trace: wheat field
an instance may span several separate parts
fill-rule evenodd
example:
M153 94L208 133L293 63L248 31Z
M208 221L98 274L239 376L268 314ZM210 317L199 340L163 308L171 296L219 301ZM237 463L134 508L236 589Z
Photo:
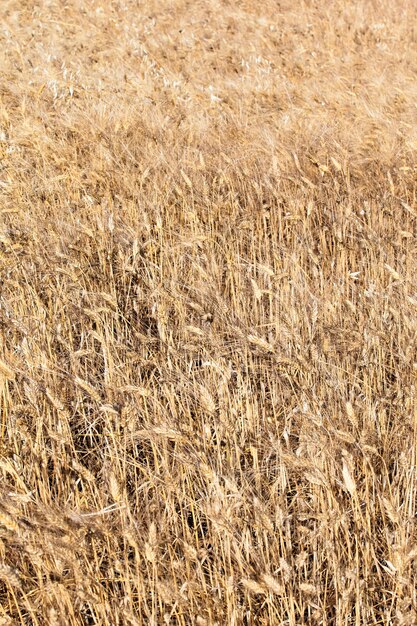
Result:
M1 0L0 18L0 626L117 626L416 625L417 621L417 406L416 402L417 340L416 222L417 218L417 5L411 0L273 0L139 1L129 0Z

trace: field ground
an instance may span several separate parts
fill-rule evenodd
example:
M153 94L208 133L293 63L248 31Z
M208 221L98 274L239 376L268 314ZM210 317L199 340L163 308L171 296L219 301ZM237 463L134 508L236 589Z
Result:
M416 221L417 217L417 4L410 0L281 0L181 0L140 2L131 0L1 0L0 19L0 625L63 626L97 625L296 626L416 625L417 621Z

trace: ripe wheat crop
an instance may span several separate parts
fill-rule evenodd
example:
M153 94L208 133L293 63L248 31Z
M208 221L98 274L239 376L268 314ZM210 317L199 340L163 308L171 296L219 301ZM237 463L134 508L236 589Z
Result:
M416 357L417 5L410 0L264 0L150 1L118 0L2 0L0 14L0 626L164 626L304 626L415 625L417 621L417 454Z

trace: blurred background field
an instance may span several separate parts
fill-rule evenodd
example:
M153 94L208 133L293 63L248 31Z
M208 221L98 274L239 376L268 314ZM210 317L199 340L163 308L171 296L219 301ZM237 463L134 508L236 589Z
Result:
M417 6L410 0L383 1L152 1L2 0L0 14L0 625L195 625L413 625L417 623L416 468L417 464L416 343Z

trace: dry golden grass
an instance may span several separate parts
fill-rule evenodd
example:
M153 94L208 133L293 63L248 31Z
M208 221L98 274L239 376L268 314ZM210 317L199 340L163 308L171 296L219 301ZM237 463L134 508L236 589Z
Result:
M416 345L417 5L412 0L198 1L1 0L0 119L0 625L314 625L417 624L416 468L417 464Z

